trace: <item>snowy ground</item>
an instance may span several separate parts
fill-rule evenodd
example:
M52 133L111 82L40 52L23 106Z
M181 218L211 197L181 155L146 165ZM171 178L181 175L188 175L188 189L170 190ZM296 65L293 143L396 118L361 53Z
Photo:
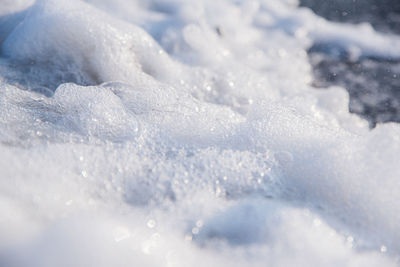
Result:
M313 46L323 46L356 62L371 57L386 60L400 59L400 36L376 32L369 24L342 24L325 20L292 0L201 0L36 0L0 0L0 267L245 266L398 266L400 251L400 164L400 126L395 123L379 124L371 130L367 121L349 112L349 96L346 90L337 86L317 91L312 85L315 78L306 52Z

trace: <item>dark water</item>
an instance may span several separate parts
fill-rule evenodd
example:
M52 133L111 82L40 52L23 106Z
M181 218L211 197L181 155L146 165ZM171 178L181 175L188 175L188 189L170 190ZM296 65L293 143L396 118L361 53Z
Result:
M309 58L314 70L314 86L321 88L333 85L339 85L346 88L349 92L350 96L350 111L368 119L372 128L380 122L400 122L400 59L383 60L378 58L364 58L354 62L344 56L339 56L326 53L326 48L316 45L309 50ZM376 30L389 34L400 34L400 0L301 0L301 5L309 7L317 14L333 21L348 23L354 23L369 22Z
M372 24L375 29L384 32L395 32L400 33L400 0L301 0L301 6L305 6L311 8L315 13L328 19L329 20L341 22L355 23L368 22Z

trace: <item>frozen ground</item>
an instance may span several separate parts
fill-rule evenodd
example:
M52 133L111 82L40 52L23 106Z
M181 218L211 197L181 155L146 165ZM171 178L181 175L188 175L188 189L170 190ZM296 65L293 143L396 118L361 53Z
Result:
M371 131L367 121L348 111L349 96L346 90L337 86L318 91L312 87L313 77L307 51L318 44L356 61L372 57L384 60L400 58L400 37L377 32L368 24L355 25L330 22L289 0L238 1L138 0L54 0L22 1L0 0L0 267L25 267L220 266L398 266L400 251L400 169L398 156L400 151L400 125L393 123L379 124ZM370 98L371 103L378 103L379 99Z

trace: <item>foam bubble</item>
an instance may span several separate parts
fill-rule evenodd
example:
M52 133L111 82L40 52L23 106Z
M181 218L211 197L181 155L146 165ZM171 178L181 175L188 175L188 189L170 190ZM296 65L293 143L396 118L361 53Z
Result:
M400 144L398 124L386 124L369 131L367 122L348 112L348 94L342 87L318 91L310 87L311 73L305 49L322 41L357 56L398 57L398 37L380 35L368 27L327 22L309 11L297 7L297 1L156 1L84 1L38 0L31 8L17 2L7 5L6 15L0 18L0 177L0 234L5 237L0 241L0 266L124 266L128 265L165 266L264 266L313 265L336 266L396 266L395 258L400 252L398 193L400 169L397 161ZM358 31L364 33L363 38L356 38Z

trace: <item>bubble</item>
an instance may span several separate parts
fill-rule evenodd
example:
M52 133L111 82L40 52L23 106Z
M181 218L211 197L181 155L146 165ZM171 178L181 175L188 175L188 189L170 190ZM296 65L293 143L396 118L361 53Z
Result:
M81 173L81 175L85 178L89 177L88 176L88 172L86 170L82 170Z
M147 221L147 226L150 228L155 228L156 226L156 221L152 219L151 219Z

